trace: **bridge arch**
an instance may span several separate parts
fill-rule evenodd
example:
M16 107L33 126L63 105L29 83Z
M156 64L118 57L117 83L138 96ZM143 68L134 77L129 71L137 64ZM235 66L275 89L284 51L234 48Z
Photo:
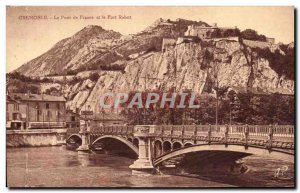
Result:
M133 145L136 147L140 146L139 145L139 140L137 138L133 138L132 141Z
M66 143L69 143L72 138L76 140L76 138L79 142L80 140L80 143L82 143L82 139L80 135L78 134L74 134L70 135L66 140Z
M163 151L163 149L162 144L163 144L162 140L157 139L157 140L154 141L154 157L158 157L162 155Z
M90 147L92 147L94 144L103 139L114 139L119 141L123 143L129 147L131 149L138 155L139 155L139 152L137 147L135 146L134 145L134 144L123 138L118 136L110 135L106 135L99 137L92 143Z
M130 137L128 137L127 140L132 143L133 143L133 139Z
M173 151L172 150L172 142L168 140L164 141L163 142L162 146L163 154Z
M268 149L261 147L250 146L246 149L243 145L230 145L226 146L223 144L211 144L213 145L205 144L198 144L200 145L195 145L186 147L169 152L159 157L154 160L154 165L156 166L165 161L174 157L194 152L209 151L219 151L235 153L243 153L246 155L269 155L273 157L274 158L289 161L291 162L294 161L294 155L293 153L285 152L278 150L273 150L269 151Z
M191 142L186 142L185 144L184 142L184 147L188 147L193 145L193 143Z
M172 145L172 150L180 149L181 148L184 146L182 142L178 141L174 141Z

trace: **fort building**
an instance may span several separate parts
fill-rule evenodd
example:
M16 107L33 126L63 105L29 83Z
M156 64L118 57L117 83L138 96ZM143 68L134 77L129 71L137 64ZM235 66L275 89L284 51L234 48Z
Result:
M216 22L213 26L208 26L210 27L203 25L198 26L192 25L188 26L188 28L184 35L187 36L196 36L203 39L207 38L211 38L211 36L212 32L213 32L218 29Z
M225 36L227 37L232 36L236 36L236 34L234 34L235 30L237 30L237 27L218 27L216 22L211 26L199 25L190 25L187 30L184 34L184 36L191 37L198 37L202 39L206 39L215 38L220 35L223 34L223 36L225 35L226 31L229 32L229 31L233 34L228 34ZM219 33L221 34L218 34Z

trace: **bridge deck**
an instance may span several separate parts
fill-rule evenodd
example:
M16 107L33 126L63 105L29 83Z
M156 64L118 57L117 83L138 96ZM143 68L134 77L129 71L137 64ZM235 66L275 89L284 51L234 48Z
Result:
M155 138L166 138L182 140L199 141L203 141L209 143L239 144L248 145L262 146L277 148L290 149L294 149L294 125L234 125L230 126L226 125L220 125L216 126L212 125L156 125L152 135ZM116 125L108 126L102 126L92 125L89 131L83 131L93 135L118 135L122 136L133 137L135 132L135 126L114 126ZM79 128L75 129L68 129L67 133L69 134L79 133Z

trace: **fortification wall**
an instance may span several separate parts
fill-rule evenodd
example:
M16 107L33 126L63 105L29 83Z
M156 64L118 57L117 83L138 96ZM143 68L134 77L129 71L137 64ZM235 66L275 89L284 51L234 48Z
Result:
M233 37L219 38L213 38L213 39L215 42L223 40L234 41L239 41L239 37L235 36L237 37Z
M163 38L162 46L162 50L163 52L166 48L166 47L170 46L174 46L176 43L176 39L170 38Z
M271 45L271 43L269 42L255 41L251 40L247 40L243 39L243 43L248 46L253 48L256 47L264 49L265 48L269 48Z

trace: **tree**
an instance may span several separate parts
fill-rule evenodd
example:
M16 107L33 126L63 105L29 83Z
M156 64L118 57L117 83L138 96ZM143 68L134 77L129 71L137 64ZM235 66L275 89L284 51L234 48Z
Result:
M126 103L122 104L122 113L127 119L131 124L169 124L178 125L185 124L188 118L191 113L192 115L193 109L185 108L176 108L176 106L180 104L181 99L181 95L176 96L175 104L174 108L170 108L170 102L166 102L163 108L160 107L162 95L164 93L152 91L151 93L157 93L159 96L159 100L156 104L152 104L147 108L138 108L137 106L133 106L133 108L126 108L132 99L136 92L131 92ZM186 107L190 103L191 97L191 92L185 91L189 94L185 98L184 103ZM143 106L145 105L148 93L142 91L141 96L143 102ZM171 95L175 92L169 91L167 94L167 98L171 98ZM194 102L195 105L199 103L197 99Z
M218 28L216 29L211 33L211 37L214 38L218 38L222 37L221 30Z
M279 50L278 49L273 52L268 48L263 48L265 49L259 48L253 48L252 50L257 53L258 57L263 58L269 61L270 67L280 76L285 75L288 79L293 80L294 80L294 48L286 48L283 46L281 46L286 54L285 55L281 54Z
M223 32L223 37L233 37L241 35L240 34L240 30L236 28L237 29L228 29Z
M276 93L267 95L254 95L250 93L238 93L237 96L239 103L235 107L233 111L233 121L232 119L233 124L239 123L246 124L262 125L275 124L295 124L294 120L295 116L294 111L294 96L287 96Z
M59 90L55 87L50 87L52 88L46 89L45 94L52 95L60 95L60 90Z
M91 74L89 78L90 78L90 80L95 82L98 81L99 77L100 77L98 73L95 73Z
M249 29L247 29L241 32L241 36L244 40L245 39L257 41L266 41L266 37L263 35L259 35L255 30Z

